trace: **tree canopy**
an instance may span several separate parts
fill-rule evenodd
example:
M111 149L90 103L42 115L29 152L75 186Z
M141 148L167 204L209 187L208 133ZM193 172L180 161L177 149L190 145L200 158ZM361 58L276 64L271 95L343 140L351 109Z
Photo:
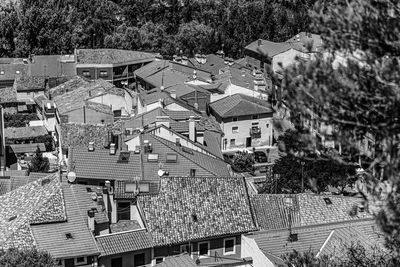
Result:
M243 55L243 49L247 44L260 38L276 41L284 41L301 31L307 30L309 22L308 12L315 0L278 1L274 0L162 0L95 0L67 0L63 1L55 0L39 1L19 0L19 5L0 5L0 57L26 57L30 54L62 54L73 53L74 48L101 48L105 47L160 52L165 56L171 56L181 50L189 56L195 53L213 53L222 48L227 56L236 57Z
M325 1L319 0L311 14L310 30L322 34L324 48L326 52L310 62L300 62L292 68L286 69L282 85L283 95L293 113L306 117L311 111L325 123L335 128L335 141L340 143L346 152L358 151L357 144L367 134L371 134L375 140L374 159L366 170L369 178L370 193L366 198L370 204L382 208L376 219L387 236L387 245L393 253L391 260L387 262L387 266L400 266L400 236L398 232L400 225L400 207L399 203L400 189L399 165L400 141L400 74L399 69L400 47L400 2L396 0L339 0ZM380 197L373 193L380 180L390 184L385 201L372 201Z
M36 150L35 156L34 156L29 164L29 171L32 172L47 172L49 169L50 168L49 159L44 157L43 156L42 151L41 153L39 146Z
M54 260L49 253L35 249L31 249L21 250L13 248L6 250L0 250L0 266L5 267L29 267L33 266L42 267L55 267L59 265Z

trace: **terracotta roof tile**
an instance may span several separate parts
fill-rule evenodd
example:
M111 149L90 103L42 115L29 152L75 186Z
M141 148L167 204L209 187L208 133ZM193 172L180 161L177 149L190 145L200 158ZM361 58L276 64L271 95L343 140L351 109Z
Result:
M270 113L274 111L271 106L267 101L241 94L236 94L234 95L225 97L210 104L210 108L219 116L223 118L240 116L261 114Z
M137 220L120 220L116 223L110 224L110 229L111 233L125 232L128 231L137 230L142 228Z
M114 234L110 234L106 235L96 236L96 240L99 246L102 257L106 256L129 252L149 248L153 246L150 235L146 230L133 230L135 231L123 232Z
M77 49L77 64L115 64L136 61L141 61L145 60L147 61L151 61L155 59L155 54L138 51L123 50L115 49Z
M17 139L29 139L41 136L47 135L48 133L47 129L43 126L33 126L29 127L11 127L5 128L5 137L12 140Z
M62 144L63 148L74 147L87 147L90 142L94 142L95 148L103 148L109 144L108 135L111 130L112 132L112 127L108 125L95 125L79 123L60 123L61 132L61 136Z
M363 212L353 216L349 214L351 210L361 204L361 200L356 198L327 195L317 195L304 193L306 194L286 195L279 194L275 195L263 194L252 196L252 204L260 228L265 230L284 229L289 227L289 216L291 219L290 223L292 227L297 227L315 225L337 222L356 220L363 218L372 218L372 215L367 212ZM291 199L292 205L290 209L285 202ZM328 205L324 199L328 199L332 203Z
M17 91L18 92L22 91L39 90L44 90L45 88L45 77L43 76L20 76L22 77L17 77L14 82L14 87Z
M24 248L29 247L34 247L36 243L31 232L31 223L61 222L66 220L66 215L61 186L57 174L51 174L45 177L14 190L0 197L0 247L7 248L15 246Z
M9 103L18 102L17 97L17 92L14 87L8 87L4 88L0 88L0 103Z
M138 203L139 207L143 213L149 231L155 244L160 246L221 235L241 233L256 230L251 213L245 182L243 178L196 177L163 177L161 180L161 188L159 194L138 196Z
M79 88L88 86L90 85L90 81L80 76L75 76L67 81L49 90L50 96L53 98L71 91L73 91Z

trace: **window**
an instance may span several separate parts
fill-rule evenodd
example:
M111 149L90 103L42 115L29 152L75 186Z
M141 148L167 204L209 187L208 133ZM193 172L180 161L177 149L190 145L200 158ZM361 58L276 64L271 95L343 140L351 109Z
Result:
M230 146L235 146L235 139L230 139Z
M257 122L252 122L252 126L258 126L260 124Z
M294 242L298 241L298 234L292 234L294 233L290 234L289 239L290 242Z
M190 177L194 177L196 172L196 169L190 169Z
M6 73L3 71L4 70L0 71L0 75L4 75Z
M266 128L269 128L269 123L267 123L266 126Z
M126 183L125 186L125 192L127 193L131 193L136 192L137 188L137 187L136 183Z
M100 71L99 77L103 78L108 77L108 72L103 70L104 71Z
M238 133L239 131L238 126L234 126L233 128L232 126L232 133Z
M87 263L86 257L77 257L79 258L75 258L75 265L79 265L83 264L82 265Z
M177 154L169 153L167 153L166 158L166 162L169 163L177 163Z
M85 77L90 77L91 75L90 76L90 71L86 71L88 70L84 71L83 70L82 75Z
M156 264L162 263L164 260L164 258L162 257L158 258L156 258Z
M148 154L148 162L158 162L158 154Z
M254 120L259 119L259 115L253 115L252 118Z
M237 117L233 117L232 120L232 122L234 122L238 121L238 118Z
M149 183L140 183L139 186L139 192L146 193L150 192L149 191Z
M202 242L198 243L198 252L200 257L205 257L210 256L209 245L210 245L208 241L206 242Z
M189 244L183 244L185 245L181 245L180 248L180 252L183 253L185 252L190 253L190 248Z
M235 238L226 238L228 239L224 239L224 255L226 255L235 254L236 250L235 252Z

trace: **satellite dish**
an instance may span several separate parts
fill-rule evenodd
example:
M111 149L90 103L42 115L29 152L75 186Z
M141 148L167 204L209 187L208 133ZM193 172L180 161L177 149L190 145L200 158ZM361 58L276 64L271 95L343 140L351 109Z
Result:
M76 173L74 172L69 172L67 175L68 182L71 183L75 182L76 178Z
M92 192L91 195L92 200L95 201L97 200L97 196L96 192Z
M159 171L158 169L158 176L160 177L164 175L164 171L160 169Z

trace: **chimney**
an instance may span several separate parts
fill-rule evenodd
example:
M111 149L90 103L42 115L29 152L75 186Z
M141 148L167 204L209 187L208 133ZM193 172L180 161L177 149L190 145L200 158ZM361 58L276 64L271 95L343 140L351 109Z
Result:
M161 125L163 125L167 127L168 129L170 126L170 117L168 116L156 116L156 127L157 127Z
M95 223L94 219L95 213L93 210L89 210L87 211L88 217L88 225L90 230L93 231L95 230Z
M175 99L176 99L176 90L171 90L170 96Z
M195 59L200 65L202 61L201 55L199 54L195 54Z
M258 39L258 46L261 46L262 44L262 40L260 39Z
M196 136L195 121L194 116L190 116L189 121L189 139L194 142L196 141Z
M202 54L202 64L205 64L207 62L207 58L206 55Z

